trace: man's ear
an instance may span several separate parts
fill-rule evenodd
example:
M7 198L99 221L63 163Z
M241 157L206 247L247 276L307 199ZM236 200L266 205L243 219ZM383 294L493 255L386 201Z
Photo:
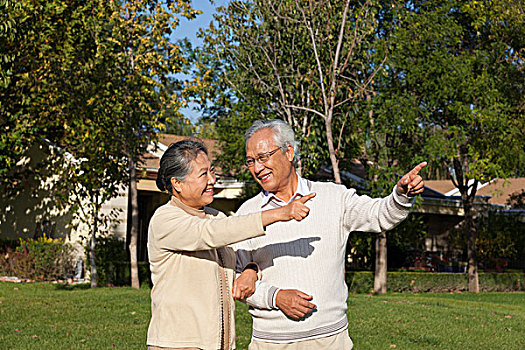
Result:
M294 156L294 151L292 146L290 145L287 146L286 155L287 159L291 162L293 162Z
M172 187L175 191L180 192L181 192L182 188L181 189L182 185L181 181L174 177L173 177L170 179Z

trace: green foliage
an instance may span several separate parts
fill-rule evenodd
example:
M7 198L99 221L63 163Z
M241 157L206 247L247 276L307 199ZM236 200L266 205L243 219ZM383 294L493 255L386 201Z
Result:
M97 238L95 251L95 255L98 278L98 283L103 286L121 286L130 285L130 270L131 272L130 264L124 241L114 236L104 236ZM145 262L139 262L139 279L142 284L150 285L151 283L149 267L149 263ZM88 244L84 248L87 256L89 256L90 248ZM86 259L86 267L90 268L90 259Z
M525 254L525 238L522 233L523 229L523 222L518 213L507 213L500 211L488 211L479 215L474 222L477 234L476 241L476 253L482 268L496 268L495 264L498 259L502 261L497 270L503 270L509 262L517 260ZM464 235L461 227L452 230L447 238L450 248L465 251L467 244L467 239Z
M431 4L423 1L406 12L392 42L396 49L392 53L392 59L399 71L403 74L409 93L417 99L414 108L420 116L420 121L425 127L428 139L423 149L434 162L443 163L445 167L458 167L451 161L456 158L461 169L455 169L458 184L462 187L463 178L487 181L495 177L512 176L515 170L524 167L519 163L523 150L514 149L515 142L511 142L509 137L523 138L523 115L520 111L520 101L523 97L523 82L524 72L520 63L523 44L523 16L517 16L520 10L513 1L501 1L488 8L481 3L444 1ZM514 15L506 17L510 10Z
M518 215L506 215L500 212L489 212L487 215L481 216L476 223L478 228L477 251L480 263L488 269L489 261L497 258L509 261L515 260L525 256L525 237L523 234L523 223Z
M416 293L427 292L431 293L454 292L467 291L468 287L468 275L464 273L442 273L398 272L388 272L387 277L387 289L391 292L407 292ZM479 273L481 291L489 292L500 291L498 292L521 291L525 291L525 273L522 272L518 273ZM370 293L373 289L373 285L374 279L373 272L365 271L350 271L346 273L346 282L351 293Z
M205 45L197 54L196 82L192 91L218 129L237 142L242 134L238 129L228 129L229 119L237 119L238 125L244 131L253 119L281 118L293 127L302 145L301 172L307 176L316 172L321 165L331 165L334 170L334 180L339 183L339 162L352 158L357 152L354 103L365 98L363 93L377 68L369 65L371 51L368 44L378 19L376 4L326 0L311 4L296 0L286 0L277 5L263 1L234 1L220 8L215 20L203 34ZM237 149L231 156L240 162L243 156ZM230 152L231 148L223 148L224 154Z
M102 202L116 195L120 184L128 180L128 157L136 161L159 130L163 130L168 121L182 119L177 110L182 105L176 93L173 74L180 72L186 63L179 46L170 40L173 29L178 25L178 15L193 19L199 12L192 9L187 1L109 1L89 0L84 2L31 0L23 2L1 1L2 15L7 21L1 27L0 47L2 80L0 88L0 180L12 186L20 185L24 178L15 165L21 161L33 144L49 144L59 147L60 151L51 153L44 163L35 165L28 169L31 176L40 176L43 168L48 167L64 179L63 201L68 202L82 197L94 202L96 190ZM82 185L87 191L78 191L78 184ZM80 219L90 217L81 213Z
M122 279L119 275L119 271L115 268L115 263L122 263L128 260L124 241L114 236L107 236L105 237L98 237L95 246L95 260L97 269L98 281L99 284L104 286L114 284ZM86 256L89 256L91 248L88 244L85 248ZM87 268L90 268L90 259L86 259L86 264Z
M22 279L27 279L41 281L49 281L64 278L73 272L73 258L72 254L73 250L70 244L66 243L61 239L55 239L47 238L44 233L44 236L37 239L20 239L19 244L14 250L8 246L4 251L0 252L0 274L18 277Z

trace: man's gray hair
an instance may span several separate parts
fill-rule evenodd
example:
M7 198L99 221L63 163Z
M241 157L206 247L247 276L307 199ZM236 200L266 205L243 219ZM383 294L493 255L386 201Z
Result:
M274 133L274 140L277 146L281 148L282 152L286 151L288 145L292 146L294 151L294 155L293 164L296 165L298 164L300 158L299 147L299 142L295 138L295 134L291 126L282 120L278 119L271 119L269 120L259 120L255 121L245 133L245 144L247 144L250 138L258 131L267 128L271 129Z

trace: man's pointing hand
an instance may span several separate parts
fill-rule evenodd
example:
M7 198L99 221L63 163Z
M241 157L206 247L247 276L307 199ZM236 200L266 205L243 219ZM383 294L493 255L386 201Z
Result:
M398 193L404 194L410 197L413 197L423 192L424 188L424 182L421 177L418 173L427 165L427 162L422 162L416 166L416 167L406 174L398 181L397 186Z

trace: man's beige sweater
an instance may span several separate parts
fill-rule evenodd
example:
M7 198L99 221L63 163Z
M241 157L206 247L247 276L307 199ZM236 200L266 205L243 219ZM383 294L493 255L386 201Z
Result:
M262 271L262 278L257 284L255 293L247 299L253 319L253 338L260 341L279 343L287 343L324 337L339 333L347 328L348 322L346 314L348 291L345 281L344 274L346 245L349 233L353 231L378 232L391 229L407 217L411 205L412 199L394 192L385 198L374 199L356 194L355 190L331 183L313 182L300 178L298 189L303 189L301 195L315 192L317 196L305 203L310 209L309 216L300 222L293 221L276 223L268 227L266 235L238 243L233 247L237 250L238 267L255 261ZM275 306L275 297L279 289L297 289L314 297L312 301L318 309L300 321L288 317ZM240 215L273 208L286 204L274 199L268 201L268 194L262 193L245 202L236 213Z
M148 251L153 287L151 294L152 315L148 331L147 344L153 346L175 348L196 348L208 350L233 349L235 342L234 305L231 294L235 265L235 255L231 248L220 248L229 244L264 234L260 212L244 216L226 218L224 214L210 208L199 210L188 207L173 197L171 201L157 209L150 222L148 236Z

